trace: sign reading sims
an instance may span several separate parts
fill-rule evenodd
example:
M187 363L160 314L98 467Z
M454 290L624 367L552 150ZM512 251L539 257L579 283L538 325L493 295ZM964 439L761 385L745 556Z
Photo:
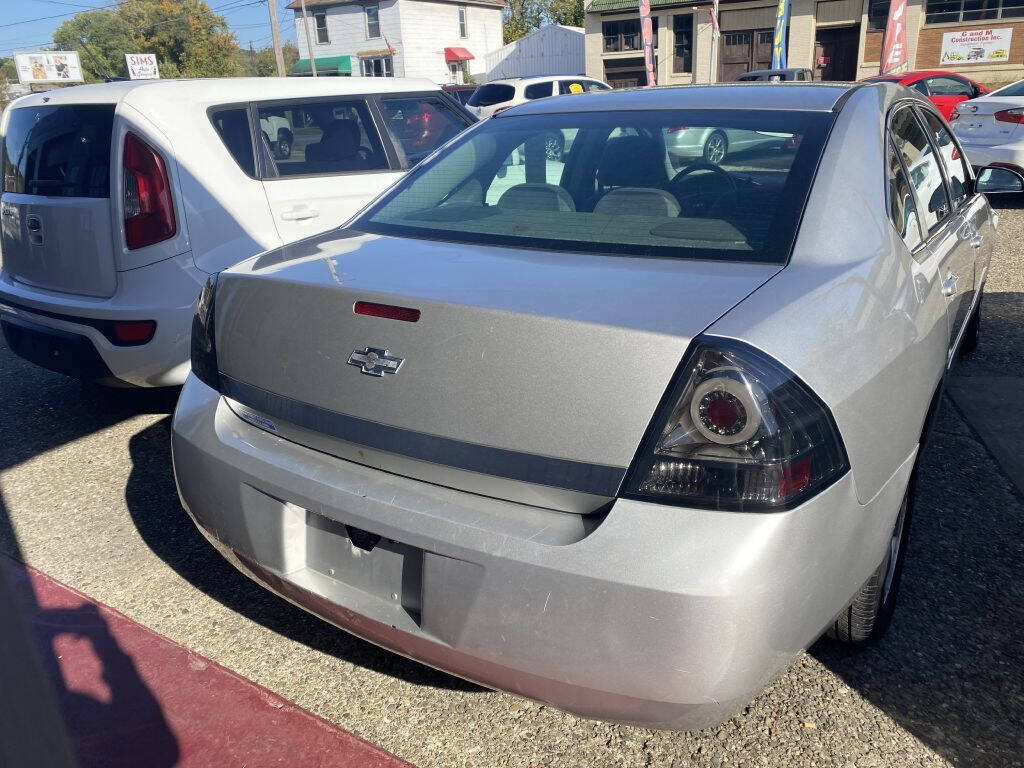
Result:
M947 65L956 65L1007 62L1009 58L1009 53L1013 29L1009 28L994 29L988 28L974 28L944 34L942 40L940 63Z
M83 76L78 54L74 51L42 51L30 53L16 53L14 57L19 80L23 84L66 83L83 82Z
M138 80L159 79L160 77L156 54L150 53L141 53L139 54L125 54L128 75L131 80Z

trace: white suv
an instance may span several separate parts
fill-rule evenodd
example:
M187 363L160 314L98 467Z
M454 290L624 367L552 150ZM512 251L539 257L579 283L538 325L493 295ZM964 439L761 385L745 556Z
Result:
M340 225L434 148L460 132L474 119L436 85L424 80L354 78L136 81L74 87L30 95L14 101L0 120L3 186L0 208L3 263L0 273L0 325L10 349L24 358L61 373L117 384L168 386L183 384L189 369L189 341L193 307L207 276L260 252Z
M551 96L610 90L610 85L592 78L576 76L542 76L496 80L479 86L466 103L466 108L480 119L490 117L512 106L528 101Z

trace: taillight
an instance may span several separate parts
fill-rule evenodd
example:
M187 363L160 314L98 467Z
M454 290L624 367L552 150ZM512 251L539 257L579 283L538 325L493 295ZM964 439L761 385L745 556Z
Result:
M353 313L415 323L420 319L421 313L419 309L362 301L357 301L353 306Z
M1024 108L1012 108L995 112L994 117L996 121L1002 122L1019 124L1024 123Z
M125 346L133 346L147 343L153 338L156 328L156 321L148 320L141 321L117 321L113 323L112 328L115 343Z
M739 511L769 511L791 508L831 484L849 469L845 449L828 408L804 383L779 363L747 345L723 339L701 338L687 357L667 414L661 413L641 447L628 478L624 495L662 503Z
M672 134L684 132L688 129L688 126L671 126L666 129L667 134Z
M177 232L169 180L163 159L155 150L135 134L129 132L125 138L123 155L124 213L125 235L127 248L134 249L154 244L170 238Z
M191 342L191 368L196 377L205 384L219 391L220 387L215 338L215 298L218 275L213 273L208 279L198 299L192 325Z

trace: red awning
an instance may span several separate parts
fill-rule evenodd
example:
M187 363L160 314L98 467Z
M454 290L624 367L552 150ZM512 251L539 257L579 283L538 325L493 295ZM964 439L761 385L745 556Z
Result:
M475 58L467 49L459 47L449 47L444 49L445 58L446 62L454 62L472 60Z

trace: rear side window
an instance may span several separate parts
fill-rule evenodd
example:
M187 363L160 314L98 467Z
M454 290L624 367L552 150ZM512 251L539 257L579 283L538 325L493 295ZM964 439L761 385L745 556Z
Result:
M593 92L609 90L609 88L598 82L586 80L564 80L559 82L559 94L577 94L587 92Z
M889 141L887 155L887 172L889 211L890 218L897 231L909 249L913 250L922 242L922 238L914 192L911 187L905 171L891 142Z
M524 87L524 97L529 100L532 100L551 96L553 92L552 87L552 82L548 81L544 82L534 83Z
M19 108L11 111L3 146L3 191L53 197L108 198L110 193L110 158L114 105L64 105Z
M467 103L469 106L482 107L490 106L512 100L515 94L515 90L514 86L507 84L497 84L496 83L480 85L475 91Z
M385 125L401 155L403 168L410 167L468 127L468 120L437 94L388 97L381 98L380 107Z
M953 207L957 207L967 199L970 178L965 159L947 128L935 114L927 110L921 110L945 168Z
M244 172L251 177L256 177L255 163L248 111L244 108L230 108L211 113L211 120L225 147Z
M943 179L940 162L933 152L932 146L910 107L905 107L898 110L891 121L891 136L909 174L911 184L915 191L923 227L929 234L935 231L950 214L950 205Z
M270 176L331 175L386 169L390 167L379 135L370 114L366 101L362 99L315 100L282 104L263 104L256 106L260 131L258 138L263 143L271 164Z

